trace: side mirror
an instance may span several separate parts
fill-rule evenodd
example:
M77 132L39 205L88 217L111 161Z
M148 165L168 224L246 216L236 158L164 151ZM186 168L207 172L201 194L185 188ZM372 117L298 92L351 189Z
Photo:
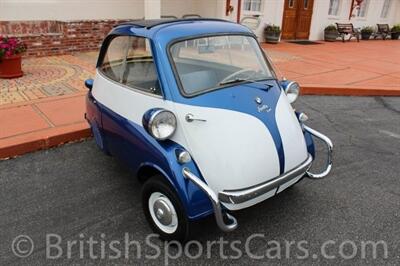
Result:
M85 81L85 86L90 90L92 90L94 81L93 79L88 79L86 80Z
M284 79L285 80L280 81L280 84L283 89L285 92L288 98L290 103L292 103L296 101L300 93L300 86L297 82Z

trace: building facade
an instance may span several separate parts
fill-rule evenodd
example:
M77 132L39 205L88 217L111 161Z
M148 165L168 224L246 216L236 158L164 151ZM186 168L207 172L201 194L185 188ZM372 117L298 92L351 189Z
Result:
M378 23L382 23L392 25L400 23L400 0L363 0L357 8L353 8L359 0L88 0L84 1L78 0L0 0L0 35L16 35L24 39L29 45L29 55L39 55L58 54L93 49L97 47L106 33L117 23L127 20L147 18L159 18L163 16L174 16L179 18L187 14L197 14L203 17L219 18L239 22L246 17L258 17L260 22L254 30L261 41L263 38L263 30L267 24L274 24L282 27L282 39L303 39L318 40L323 39L323 31L326 26L338 22L351 22L357 27L374 26Z

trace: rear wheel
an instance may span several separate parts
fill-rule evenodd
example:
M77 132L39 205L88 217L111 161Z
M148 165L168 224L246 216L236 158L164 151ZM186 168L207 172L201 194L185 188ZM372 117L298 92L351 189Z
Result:
M147 220L155 233L159 234L160 238L168 241L173 240L177 240L182 242L189 239L191 223L188 218L181 202L175 191L171 187L162 175L156 175L147 180L143 186L142 191L142 206Z

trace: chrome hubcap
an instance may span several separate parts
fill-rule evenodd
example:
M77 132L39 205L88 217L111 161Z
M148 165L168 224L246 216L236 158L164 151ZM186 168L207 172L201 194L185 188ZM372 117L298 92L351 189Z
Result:
M153 207L156 217L161 224L166 225L170 225L172 222L172 213L170 208L163 198L159 198L161 199L157 199L154 203L154 207Z
M159 192L153 192L150 196L148 204L150 213L153 220L156 225L163 231L170 234L176 231L178 225L178 221L176 212L174 207L171 201L163 194Z

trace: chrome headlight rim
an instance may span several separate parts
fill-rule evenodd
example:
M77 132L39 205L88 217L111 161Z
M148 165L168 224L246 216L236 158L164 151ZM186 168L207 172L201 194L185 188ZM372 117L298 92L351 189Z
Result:
M287 84L285 92L288 98L290 103L294 103L298 98L298 97L300 94L300 87L299 83L295 81L292 81ZM296 90L293 89L293 85L296 85Z
M150 135L154 138L158 140L164 140L168 139L175 133L177 126L177 120L175 114L169 110L160 108L160 109L155 110L151 115L148 121L147 130ZM171 114L174 120L173 130L166 136L161 137L156 135L153 131L153 127L156 121L156 118L162 113L166 113Z

